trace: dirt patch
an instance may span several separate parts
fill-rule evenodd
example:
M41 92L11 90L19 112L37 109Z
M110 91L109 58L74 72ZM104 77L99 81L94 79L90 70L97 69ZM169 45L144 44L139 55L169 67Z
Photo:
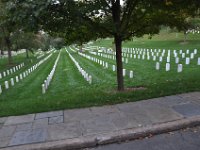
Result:
M143 91L148 89L145 87L139 86L141 87L127 87L123 90L125 91L119 91L116 89L117 90L107 91L107 93L113 93L111 94L120 93L127 93L125 92L129 93L127 92L139 91Z
M180 42L180 45L186 45L190 43L187 41L185 42Z

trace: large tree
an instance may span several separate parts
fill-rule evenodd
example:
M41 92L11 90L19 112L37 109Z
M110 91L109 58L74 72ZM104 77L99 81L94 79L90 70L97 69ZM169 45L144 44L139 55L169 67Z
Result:
M8 52L8 63L11 64L12 62L12 58L11 43L11 39L12 33L15 27L14 23L12 21L9 16L10 14L6 8L8 6L0 0L0 41L1 49L5 51L6 49Z
M18 14L22 19L22 16L26 16L25 18L29 18L28 20L34 23L39 24L43 27L50 32L57 32L70 36L73 32L69 31L74 27L78 29L77 22L81 25L83 25L90 29L96 34L100 37L114 37L116 52L117 74L118 90L124 90L124 84L122 72L123 67L122 58L122 42L133 37L137 36L141 36L145 34L149 34L151 35L159 32L160 25L166 25L172 27L180 26L184 25L186 16L190 16L194 15L195 11L199 6L199 0L66 0L48 0L34 1L24 0L23 2L20 0L15 0L13 5L15 9L20 8L22 12ZM78 36L74 37L78 40ZM24 14L29 14L28 16ZM27 12L24 10L28 10Z

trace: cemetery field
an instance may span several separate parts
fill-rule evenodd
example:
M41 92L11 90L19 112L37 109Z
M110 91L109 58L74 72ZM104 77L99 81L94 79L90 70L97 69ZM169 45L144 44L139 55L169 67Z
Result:
M200 65L198 65L198 59L200 56L200 35L188 35L188 43L180 43L183 36L179 35L177 38L175 34L164 36L159 35L150 40L146 38L138 38L133 41L124 42L123 47L124 47L123 54L125 74L124 78L125 88L134 88L134 91L117 92L116 75L116 71L113 71L113 65L116 65L114 58L113 52L106 50L105 49L112 47L112 39L99 40L99 41L93 43L93 46L99 46L103 47L104 51L98 52L95 48L80 54L74 46L64 48L59 51L47 54L40 59L33 58L35 60L25 68L6 78L0 79L0 84L2 87L2 92L0 95L0 116L19 115L40 112L64 109L82 108L85 107L107 105L126 102L137 101L157 97L181 93L200 90ZM8 90L5 89L4 81L9 81L10 84L10 79L22 73L39 61L47 57L50 56L43 63L21 80L13 86L10 85ZM135 59L133 53L131 58L131 48L141 48L149 49L150 56L154 50L157 49L154 55L158 55L154 61L152 55L149 60L148 61L146 51L137 50L138 55ZM45 94L42 93L42 85L47 78L54 66L57 58L58 61L51 81L49 81L48 87L45 91ZM167 56L170 52L170 70L166 71ZM182 68L181 72L177 72L177 68L178 64L182 64ZM179 59L178 63L175 62L174 52ZM188 57L192 57L188 65L185 64ZM159 63L159 69L156 71L156 63ZM162 61L159 61L159 57L163 53ZM145 51L145 55L144 60L142 57ZM186 54L182 59L182 53ZM167 49L164 54L163 49ZM140 51L141 51L141 57L139 58ZM157 52L159 48L161 52ZM130 76L131 70L132 72L132 76ZM188 48L190 51L186 52ZM85 78L81 75L85 75Z

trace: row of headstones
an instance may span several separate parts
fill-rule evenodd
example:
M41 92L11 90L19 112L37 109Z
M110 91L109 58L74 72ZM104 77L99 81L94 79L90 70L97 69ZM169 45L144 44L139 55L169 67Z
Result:
M108 63L104 61L94 57L90 56L86 54L78 52L80 53L77 54L81 55L81 56L86 58L99 64L106 68L110 68L108 66ZM133 71L132 70L130 71L129 72L129 78L133 78ZM128 73L127 74L128 71L125 69L123 69L123 76L126 76ZM114 65L112 65L112 69L115 73L116 69L116 66ZM96 55L96 53L91 52L91 54Z
M38 56L37 55L37 59L39 59L43 57L44 55L44 53L42 54Z
M135 50L131 48L123 48L122 56L125 57L133 58L133 54L135 59L136 57L137 59L137 55L140 56L145 57L146 55L151 56L155 56L159 57L160 56L164 57L167 51L168 57L169 55L170 57L171 51L171 50L166 51L164 48L163 50L159 49L157 52L157 49L151 49L150 52L148 48L147 50L145 49L141 49ZM197 49L194 49L194 50L190 55L190 51L189 49L185 51L187 52L185 53L184 54L183 50L179 50L179 53L177 50L173 50L174 56L175 57L179 56L177 55L179 54L184 58L185 58L187 54L188 55L189 55L189 53L191 58L195 56L194 55L198 54L197 53ZM116 52L115 52L108 50L104 50L103 52L107 54L114 55L116 56Z
M194 59L195 54L197 54L197 49L195 49L193 53L191 53L190 57L186 57L186 59L185 57L185 53L181 53L183 52L181 51L178 53L182 54L182 58L183 58L185 58L185 62L186 65L189 65L191 63L191 59ZM179 62L180 62L180 58L176 56L178 56L178 55L175 49L173 52L174 53L175 61L176 65L177 63L178 65L178 69L177 70L178 72L182 72L183 66L182 64L178 64ZM167 61L166 66L166 71L169 71L170 69L170 51L168 51ZM158 63L163 61L163 57L161 55L159 58L159 62L156 63L156 70L159 70L160 68L160 63ZM157 56L153 56L153 61L156 61L157 60ZM200 56L197 61L197 65L200 65ZM147 56L147 59L150 60L150 56ZM140 55L139 54L137 58L140 59ZM144 54L142 58L143 59L145 59ZM186 53L189 53L189 51L188 49ZM134 58L136 57L134 54ZM123 57L122 60L124 59ZM132 55L131 53L130 55Z
M25 53L25 50L21 50L16 52L14 51L12 51L11 54L12 56L16 56L20 54ZM0 59L3 58L7 58L8 56L7 52L6 55L1 55L0 53Z
M157 61L159 59L160 62L162 62L164 58L163 58L165 54L163 53L165 53L164 51L160 57L158 56L160 55L154 55L154 54L153 52L151 56L150 56L148 52L147 53L147 57L146 54L141 55L143 56L139 55L143 53L141 53L137 55L135 53L133 59L140 59L144 60L145 59L150 60L152 58L153 61ZM186 54L181 52L183 51L181 49L179 53L182 54L181 56L183 60L185 57L185 62L186 64L190 64L190 60L194 58L197 53L197 49L194 49L194 52L190 54L190 57L186 57ZM108 54L96 53L100 56L112 59L116 58L113 55L115 55L115 53L111 56L111 54ZM178 56L178 54L176 50L174 50L173 53L174 55L173 56L175 59L175 63L179 63L180 59ZM167 60L165 60L169 63L171 58L170 53L171 53L169 49L168 51ZM128 63L128 59L127 59L123 57L122 56L122 61ZM124 56L132 58L132 54L125 54L127 55L122 55ZM200 58L199 56L197 63L198 64L199 64L199 60ZM188 49L186 53L189 54L189 50ZM89 52L91 53L95 55L95 52Z
M190 29L186 31L186 34L191 33L195 34L196 33L200 34L200 30L192 29Z
M5 71L1 73L0 74L0 79L4 78L5 77L14 73L19 70L23 67L24 67L24 63L22 63L20 64Z
M74 63L77 68L86 81L90 83L88 84L92 84L92 76L87 73L83 68L81 68L79 64L67 50L66 48L66 51L70 57L71 59Z
M76 53L78 51L75 50L70 46L69 45L70 50Z
M142 58L145 59L145 55L148 55L150 58L150 54L151 52L151 56L155 56L159 57L160 56L164 57L166 52L166 51L164 48L163 50L159 49L156 49L152 50L154 49L132 48L123 48L122 56L125 57L134 58L138 58L139 60L142 54ZM179 53L182 57L183 58L185 58L187 54L189 54L191 59L197 54L197 49L195 49L193 50L195 51L190 54L190 52L190 50L186 50L186 53L183 52L183 50L179 50L179 52L177 52L177 50L172 51L174 52L174 57L177 57ZM108 49L104 49L103 52L107 54L114 55L116 55L116 52L111 51L113 50ZM168 50L168 55L167 55L169 58L171 51L172 50ZM134 56L132 55L135 54ZM162 55L161 53L162 51Z
M34 65L30 68L26 70L22 73L20 73L19 76L16 76L14 81L14 78L11 78L10 80L10 84L9 81L5 81L4 83L5 87L5 90L7 90L11 87L9 86L14 86L16 82L17 84L19 81L24 79L25 78L31 73L35 70L48 59L53 55L51 54L49 55L43 59L38 62L38 63ZM2 94L3 90L2 86L0 84L0 94Z
M87 46L89 47L84 47L83 50L87 50L90 51L95 49L96 51L98 48L98 46Z
M101 65L106 68L108 68L108 63L104 61L94 57L88 55L80 52L78 52L79 55L85 58L87 58L87 59L97 63Z
M93 55L97 55L101 57L109 59L116 60L116 57L113 55L106 54L100 53L98 53L90 51L89 53ZM122 62L125 62L127 65L128 61L128 58L126 58L122 57Z
M178 64L177 69L178 74L179 73L182 72L183 68L183 65L182 64ZM166 63L165 68L166 71L170 71L170 63ZM160 70L161 66L160 68L160 63L158 62L156 62L156 70Z
M123 69L123 76L129 75L129 78L133 78L133 71L131 70L129 71L125 69ZM116 66L114 65L113 64L112 69L115 73L116 69Z
M182 72L183 68L183 65L182 64L178 64L178 62L177 60L179 59L177 58L176 62L177 61L176 63L179 65L177 67L177 72ZM166 63L166 71L170 71L170 63L168 63L170 62ZM156 70L160 70L160 63L158 62L156 62ZM188 65L190 64L190 59L188 58L186 58L186 60L185 64ZM200 65L200 58L198 58L198 62L197 65Z
M42 94L45 94L49 86L55 72L57 65L58 62L60 57L60 53L59 53L57 58L51 71L42 85Z
M148 52L161 53L161 52L163 53L168 52L168 53L172 51L172 50L169 49L170 50L163 49L157 48L159 49L154 49L150 48L152 49L148 48L122 48L122 52L124 53L135 54L139 54L139 53L141 54L143 52ZM181 53L185 52L182 50L173 50L174 51L175 51L181 54ZM109 49L107 50L103 50L106 51L109 53L117 53L115 52L114 52ZM187 55L188 53L189 55L190 51L188 48L186 51ZM197 51L197 49L194 49L194 51Z

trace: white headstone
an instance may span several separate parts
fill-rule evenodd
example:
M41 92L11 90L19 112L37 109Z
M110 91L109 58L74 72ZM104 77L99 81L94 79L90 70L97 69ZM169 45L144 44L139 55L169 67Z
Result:
M176 57L175 62L177 65L179 63L179 59L180 58Z
M105 65L105 68L108 68L108 63L106 61Z
M185 53L182 53L182 58L185 58Z
M125 63L127 64L128 63L128 59L127 57Z
M198 63L196 64L200 65L200 56L198 59Z
M15 79L11 78L11 86L14 86L14 80Z
M0 84L0 94L2 94L2 88Z
M22 74L20 74L20 80L24 79L23 78Z
M89 84L92 84L92 76L90 74L89 78L88 82L89 80Z
M191 59L194 59L194 53L191 53L190 56Z
M9 89L9 85L8 81L5 81L5 89Z
M170 69L170 63L166 63L166 71L169 71Z
M170 56L167 57L167 61L169 64L170 60Z
M130 71L130 73L129 77L132 78L133 78L133 71Z
M123 76L127 75L126 74L126 69L123 69Z
M16 76L16 82L19 82L19 78L20 77Z
M189 54L189 50L187 50L186 53Z
M188 57L187 56L185 64L188 65L190 64L190 58Z
M153 61L156 61L156 56L153 56Z
M178 64L178 67L177 72L182 72L183 68L182 64Z
M26 76L26 73L24 71L23 73L23 78L27 77Z
M7 71L7 75L11 74L10 73L8 69Z
M42 94L45 94L46 92L45 86L46 85L42 84Z
M114 72L116 69L115 65L114 64L112 68Z
M156 64L156 70L160 70L160 63L158 61Z
M194 54L197 54L197 49L194 49Z

